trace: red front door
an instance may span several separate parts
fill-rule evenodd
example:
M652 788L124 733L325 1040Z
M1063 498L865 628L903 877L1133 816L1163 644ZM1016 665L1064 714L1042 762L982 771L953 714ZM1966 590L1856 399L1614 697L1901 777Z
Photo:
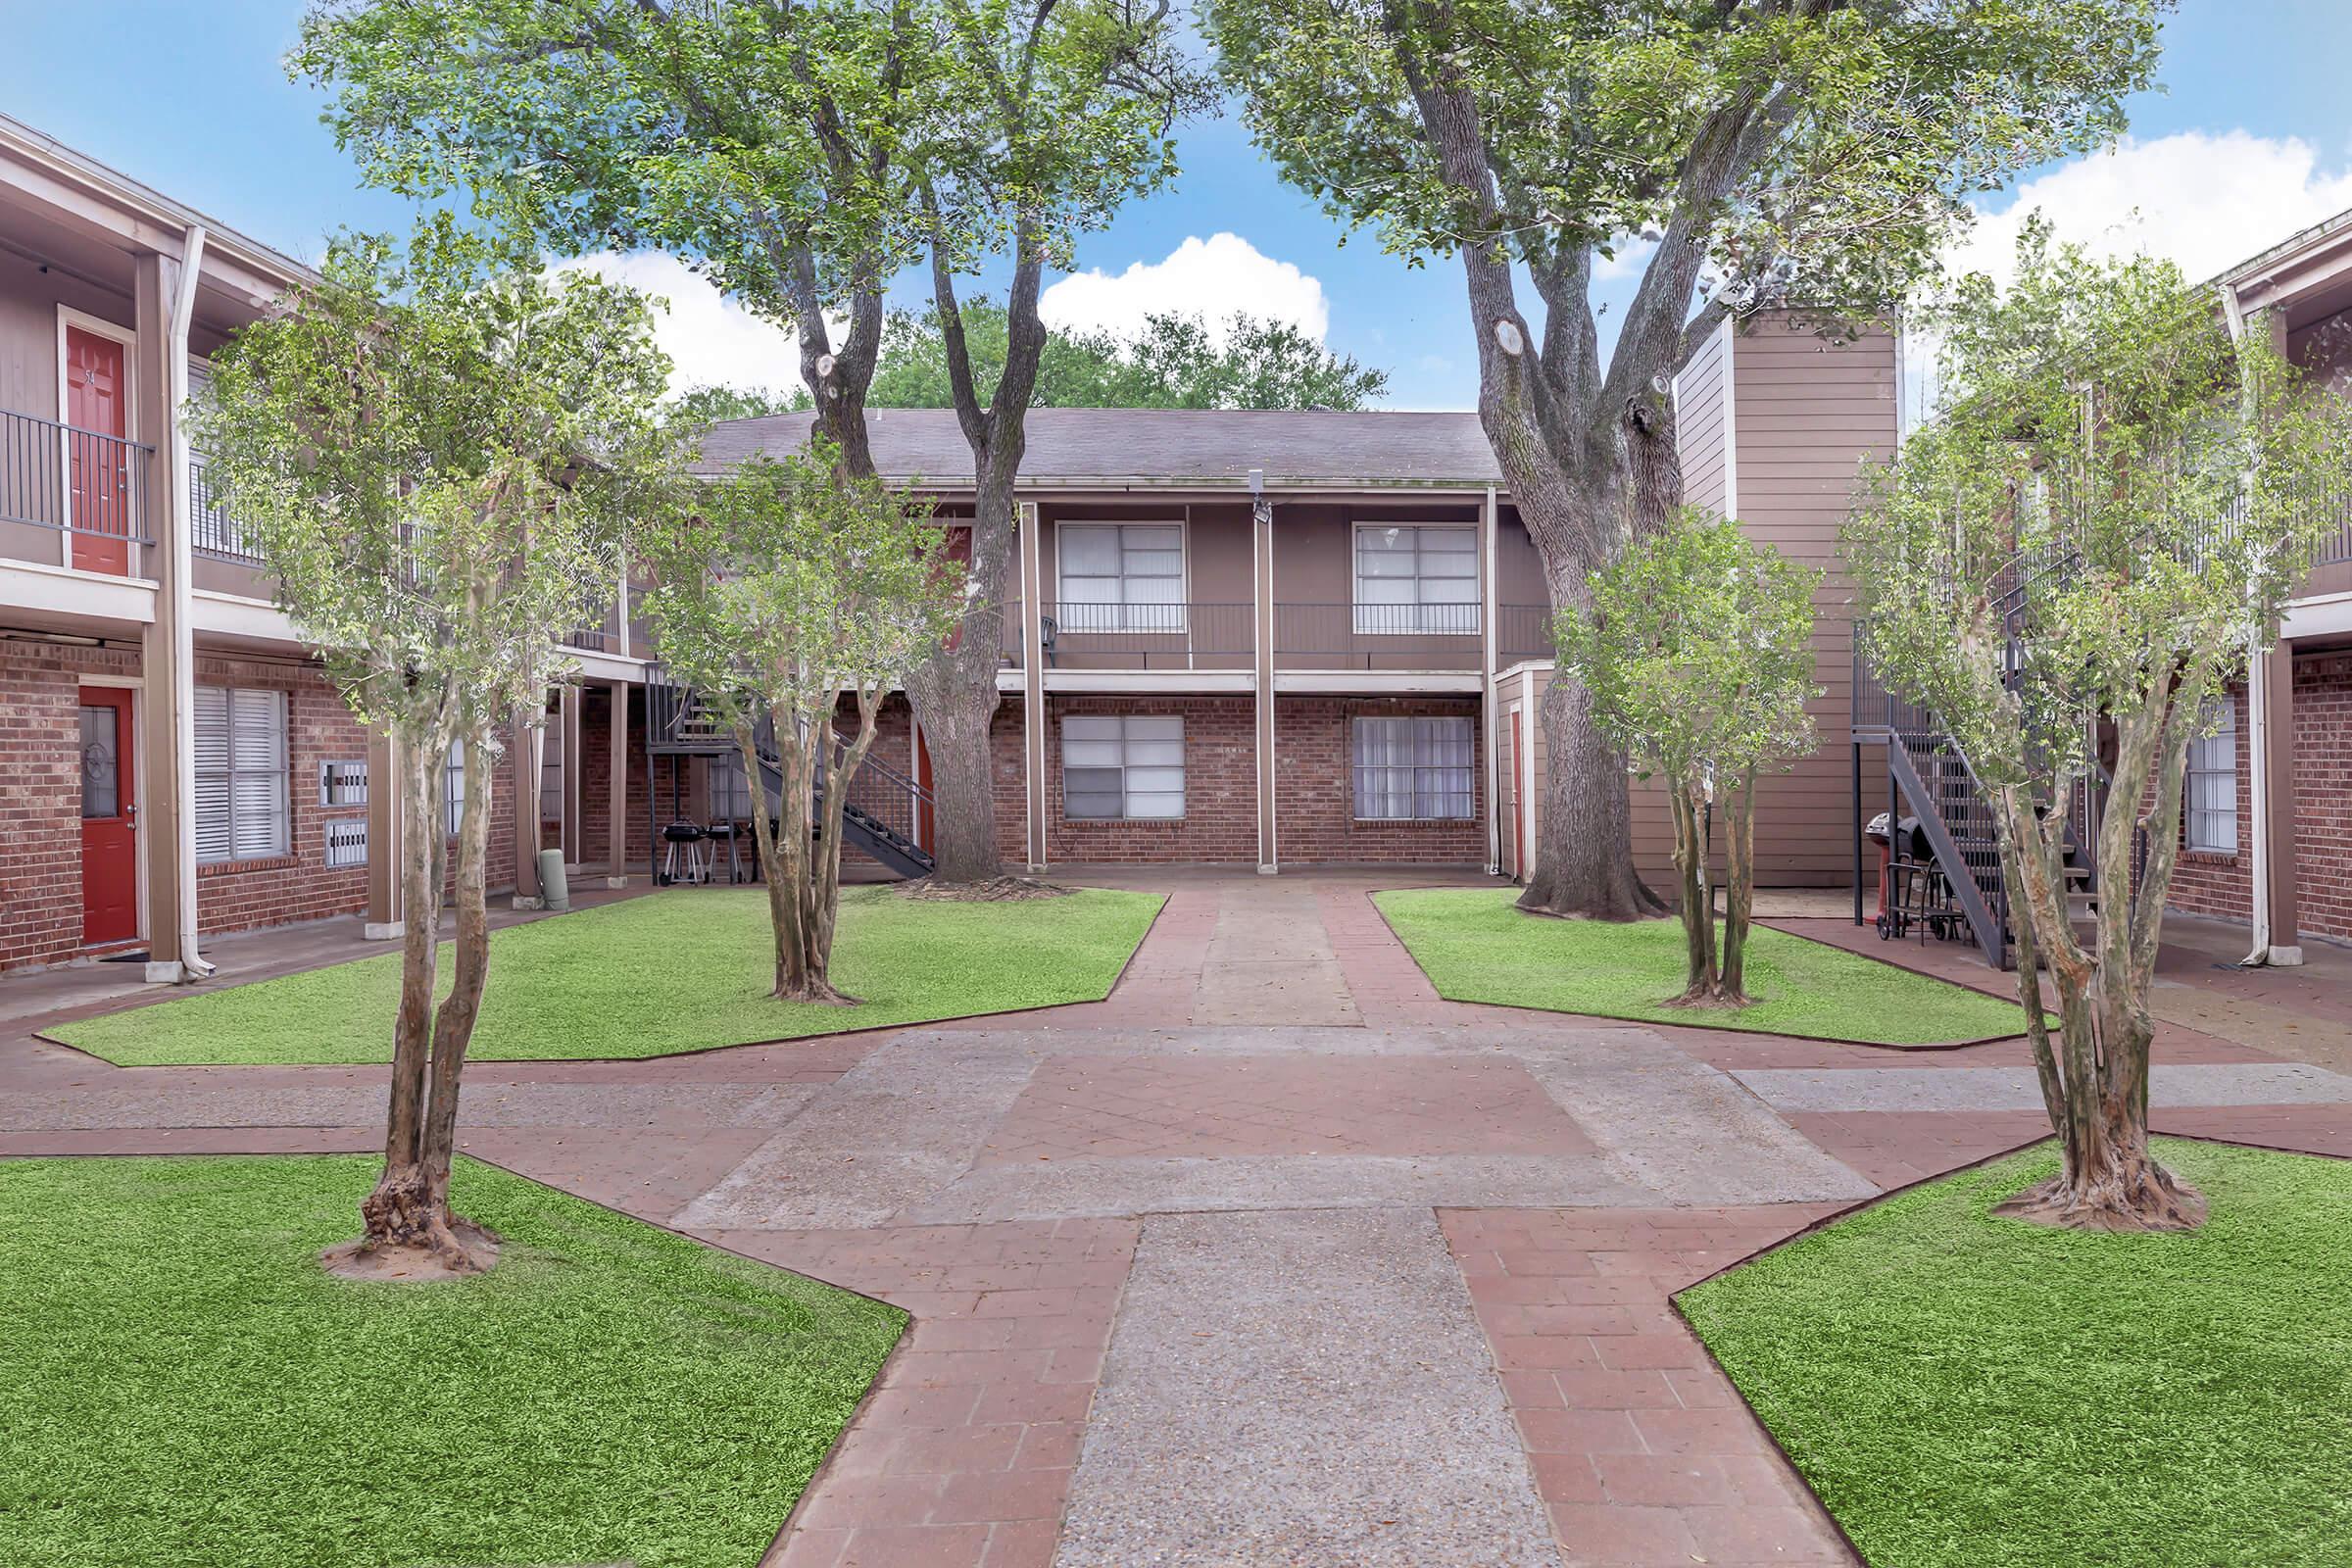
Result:
M128 574L131 520L125 345L115 339L69 324L66 331L66 433L73 565L83 569Z
M133 940L138 936L135 771L133 765L131 692L126 689L83 687L79 695L81 852L85 945L100 945Z

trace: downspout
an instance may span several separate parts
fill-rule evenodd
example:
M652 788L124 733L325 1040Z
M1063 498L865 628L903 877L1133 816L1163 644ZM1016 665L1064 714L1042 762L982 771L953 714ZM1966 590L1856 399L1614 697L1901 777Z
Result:
M194 675L191 611L192 535L190 471L191 458L183 414L189 391L188 349L194 294L205 252L207 231L200 222L187 229L169 331L170 412L172 476L171 589L172 600L172 710L171 727L179 808L175 812L181 984L209 978L217 969L199 954L198 885L195 875L194 763L192 732Z
M2273 934L2271 920L2273 858L2269 827L2270 805L2269 729L2269 659L2254 654L2250 631L2248 671L2249 789L2252 842L2251 907L2252 947L2239 963L2242 968L2270 965ZM2223 282L2221 292L2229 331L2233 345L2243 344L2246 324L2242 303L2235 284Z

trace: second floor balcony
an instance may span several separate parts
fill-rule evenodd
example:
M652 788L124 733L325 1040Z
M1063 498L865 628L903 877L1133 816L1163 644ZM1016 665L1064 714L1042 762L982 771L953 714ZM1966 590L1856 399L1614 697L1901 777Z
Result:
M148 575L142 552L153 543L151 505L155 450L152 446L21 413L0 411L0 557L120 575Z

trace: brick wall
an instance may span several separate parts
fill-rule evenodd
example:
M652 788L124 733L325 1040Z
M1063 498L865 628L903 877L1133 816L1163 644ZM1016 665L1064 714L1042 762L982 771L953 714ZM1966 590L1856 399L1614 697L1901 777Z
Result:
M72 956L81 945L82 906L80 870L79 685L88 676L135 677L139 665L135 653L32 641L0 641L0 969L56 962Z
M319 761L366 760L368 738L340 696L318 671L288 664L198 654L195 676L197 684L279 690L287 695L290 820L288 855L198 866L199 930L215 934L365 911L367 867L326 867L324 838L326 821L366 817L366 808L321 808L317 800ZM369 777L369 789L397 788L396 782ZM506 859L511 879L512 853Z
M1478 727L1478 701L1473 698L1336 698L1277 696L1276 724L1278 853L1283 863L1392 863L1482 865L1486 862L1484 738ZM1473 816L1467 820L1414 821L1356 819L1353 801L1352 720L1357 717L1458 716L1471 719L1473 735Z
M1252 705L1249 697L1155 697L1120 695L1048 697L1046 807L1048 862L1234 863L1254 865L1257 859L1255 767ZM1068 821L1062 813L1061 718L1099 714L1178 715L1184 723L1185 816L1179 821Z
M2293 771L2299 928L2303 934L2352 941L2352 653L2299 657L2293 662ZM2243 689L2231 692L2237 714L2239 854L2231 858L2183 853L2173 886L2170 908L2244 922L2250 920L2253 830L2249 748L2251 730Z
M1104 695L1048 697L1046 810L1049 862L1216 863L1254 864L1257 858L1253 701L1242 696L1153 698ZM1476 864L1485 862L1483 768L1474 768L1477 815L1467 822L1359 822L1353 817L1350 721L1356 714L1477 716L1475 698L1364 699L1279 697L1276 739L1279 853L1284 864L1337 862ZM1069 714L1179 714L1185 719L1186 815L1182 822L1070 822L1063 817L1059 719ZM997 786L996 808L1001 854L1015 864L1025 857L1021 699L1009 695L1000 708L993 730Z
M2294 738L2299 923L2303 932L2352 941L2352 653L2333 653L2296 661L2294 671Z

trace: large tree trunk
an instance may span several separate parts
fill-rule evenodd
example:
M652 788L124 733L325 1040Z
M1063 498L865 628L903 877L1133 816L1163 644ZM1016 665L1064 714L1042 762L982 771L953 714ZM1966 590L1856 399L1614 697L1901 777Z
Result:
M2125 1231L2185 1230L2203 1223L2207 1205L2202 1194L2165 1169L2149 1151L2148 1089L2153 1030L2146 1001L2179 831L2188 722L2156 700L2146 711L2122 716L2115 778L2100 807L2095 830L2102 873L2095 935L2087 951L2076 937L2067 904L2061 846L2068 813L2039 811L2030 791L2014 786L1995 792L2004 875L2018 938L2021 997L2044 1100L2063 1155L2058 1175L1998 1204L1995 1212L2066 1227ZM2132 888L2133 837L2153 770L2157 798L2145 823L2152 845L2143 882ZM2044 964L2059 998L2059 1038L2051 1042L2043 1015L2041 971Z
M996 679L1003 622L1003 608L976 604L966 613L956 635L957 646L942 652L909 675L906 686L931 765L934 881L943 884L977 884L997 879L1003 870L996 825L993 722L1000 699ZM966 656L965 645L988 650L986 659Z
M1543 913L1623 921L1663 913L1663 906L1640 878L1633 861L1627 760L1592 720L1590 699L1582 684L1563 674L1555 675L1540 705L1547 761L1543 815L1534 868L1517 903L1520 908Z
M1707 879L1706 847L1701 827L1703 808L1699 790L1688 780L1670 780L1668 795L1675 841L1674 859L1680 883L1679 912L1686 940L1686 973L1684 991L1674 1000L1683 1004L1701 1004L1712 999L1717 983L1717 961L1714 939L1712 894Z
M451 995L435 1013L431 1001L437 978L439 913L447 860L440 785L447 760L447 739L436 732L430 740L402 747L406 826L403 871L404 933L402 993L398 1011L384 1169L361 1209L365 1230L357 1242L330 1250L324 1258L330 1269L374 1277L426 1278L480 1272L496 1260L495 1237L451 1212L448 1193L460 1081L466 1050L478 1012L487 966L485 873L491 777L483 736L469 737L465 764L466 792L460 828L457 967Z

